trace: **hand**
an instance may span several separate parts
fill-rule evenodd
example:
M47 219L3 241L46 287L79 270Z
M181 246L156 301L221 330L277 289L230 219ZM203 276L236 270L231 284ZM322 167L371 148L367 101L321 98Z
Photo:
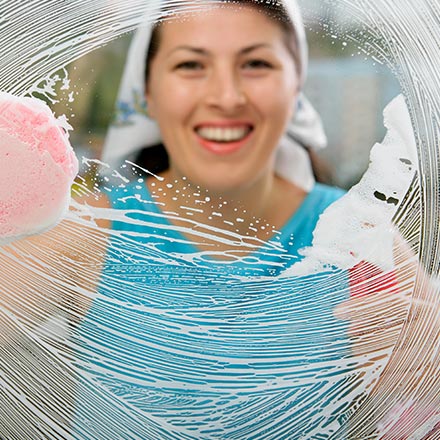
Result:
M335 312L337 318L349 320L349 335L351 342L353 361L357 361L367 392L362 403L348 424L348 438L378 438L384 440L431 439L440 434L440 398L440 374L438 364L438 350L440 338L440 308L434 284L416 262L413 255L407 253L404 259L400 251L398 263L392 272L383 273L368 263L362 263L351 271L352 292L355 296L338 307Z
M393 348L397 341L398 336L408 313L411 301L412 283L400 283L394 270L386 273L370 263L363 261L350 270L350 292L351 298L337 307L334 314L338 319L350 321L348 333L352 343L352 351L355 356L365 355L369 353L379 354Z

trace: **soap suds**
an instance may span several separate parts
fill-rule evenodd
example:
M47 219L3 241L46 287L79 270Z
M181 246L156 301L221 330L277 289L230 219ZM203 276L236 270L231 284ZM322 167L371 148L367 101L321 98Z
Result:
M48 243L40 248L10 240L46 229L63 216L76 166L67 146L66 120L54 120L43 110L43 122L9 131L9 118L0 128L0 244L10 243L0 249L1 397L0 436L10 439L72 438L70 406L74 394L85 402L84 411L97 418L79 421L78 438L105 439L140 436L144 439L191 438L218 438L219 428L212 410L224 411L221 428L241 439L251 435L280 439L279 424L297 432L308 424L314 438L344 439L348 431L352 438L369 439L377 429L387 438L420 438L438 425L439 390L438 379L439 354L428 345L438 346L438 211L438 127L439 113L438 30L439 4L429 0L395 0L358 1L340 0L336 3L364 25L359 49L394 67L404 90L412 120L401 97L386 110L387 138L371 150L371 167L361 182L324 214L315 233L314 247L304 250L305 259L278 277L250 278L212 273L212 285L196 271L209 251L194 256L166 254L154 246L154 234L141 244L134 239L139 236L104 230L96 225L102 219L141 224L124 210L98 209L74 201L67 217L76 241L86 247L73 255L54 254L52 250L71 245L54 229L47 234ZM4 49L0 65L0 89L19 95L39 92L55 103L54 86L57 71L72 61L135 28L147 15L153 19L159 12L159 2L131 1L40 1L25 5L19 0L11 0L2 5L8 15L0 32L0 46ZM407 280L395 280L392 290L400 290L401 296L359 305L356 324L333 319L331 311L349 292L344 289L344 269L371 263L374 276L354 280L357 290L369 297L385 274L393 273L392 238L401 230L414 241L412 248L422 252L414 258L432 275L414 277L409 267ZM65 316L79 320L83 313L75 300L81 295L99 301L82 336L63 325ZM58 297L66 295L60 306L61 318L35 331L37 317L47 314L53 302L43 308L37 299ZM243 237L188 222L183 231L197 225L201 239L208 235L233 247ZM103 269L95 260L104 254L107 235L111 240L103 287L98 294L89 284ZM37 139L53 127L58 147L51 152ZM150 335L152 344L123 334L126 323ZM83 186L75 190L94 199L100 190ZM232 379L243 373L249 388L240 390ZM208 421L195 429L185 425L208 413ZM412 306L407 315L397 306L402 294ZM40 207L39 196L44 210L25 215L23 205ZM13 147L17 160L7 166L3 160ZM20 189L23 202L10 197L11 186ZM149 379L151 387L139 394L136 384ZM355 335L352 346L346 346L347 324ZM121 186L128 177L118 169L113 176ZM279 410L290 417L275 421L270 412ZM260 421L268 429L253 433L253 423ZM184 388L189 392L177 404L174 396ZM172 232L170 227L156 230L156 237ZM91 347L101 366L89 362ZM125 386L113 393L111 386L125 380ZM324 392L329 399L321 405L315 405ZM405 267L405 256L402 252L397 268ZM326 1L316 7L306 1L305 9L322 8ZM26 293L22 302L24 309L17 308L16 300ZM378 383L386 384L376 394L371 391ZM391 335L384 339L382 329L391 328ZM38 108L26 101L32 116ZM58 189L44 197L45 187ZM404 419L391 424L390 419L404 415ZM117 360L111 358L112 350L119 351ZM31 175L34 170L48 170L43 174ZM6 338L19 335L12 345ZM107 192L116 188L107 180ZM419 153L415 154L414 128ZM322 342L325 350L316 347L316 341ZM169 410L171 422L162 416ZM279 252L279 246L272 244L269 248ZM162 349L152 353L151 345ZM197 411L188 412L190 403ZM93 248L93 259L86 254ZM36 140L28 133L38 133Z

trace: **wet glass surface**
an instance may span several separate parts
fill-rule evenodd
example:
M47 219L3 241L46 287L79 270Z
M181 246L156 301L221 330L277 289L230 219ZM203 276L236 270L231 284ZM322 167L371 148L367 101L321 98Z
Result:
M146 19L157 18L159 3L139 1L43 1L26 3L9 0L0 3L5 14L0 29L0 90L9 95L0 95L0 439L130 439L434 439L440 435L439 319L438 184L438 47L440 6L432 0L317 1L301 4L310 44L311 62L305 91L324 119L330 145L320 155L330 166L330 182L349 189L347 193L315 187L288 221L277 227L258 214L250 215L240 202L223 198L183 177L168 181L134 164L132 157L118 166L98 160L129 41L126 34ZM68 155L41 156L43 148L63 144L68 119L73 128L69 136L80 163L80 174L72 188L72 198L60 224L52 229L65 204L58 167L75 170L74 160ZM43 119L44 110L25 101L15 105L11 95L44 98L62 119ZM20 225L25 205L39 208ZM40 227L43 214L52 220ZM27 239L21 236L50 228ZM133 109L124 108L128 122Z

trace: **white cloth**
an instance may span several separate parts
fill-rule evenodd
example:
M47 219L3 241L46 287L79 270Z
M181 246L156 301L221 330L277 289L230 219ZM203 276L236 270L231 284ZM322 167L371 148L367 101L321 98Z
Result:
M148 50L152 30L151 19L146 18L146 23L138 28L133 38L128 54L116 105L115 118L108 131L103 151L102 160L108 164L113 169L117 167L126 159L131 158L143 148L159 144L161 140L160 130L156 122L147 116L144 84L146 55ZM297 102L293 103L297 107L277 150L275 170L278 175L310 192L314 184L314 179L309 156L302 144L315 150L325 147L327 142L320 117L305 96L301 92ZM284 0L284 5L295 27L301 65L300 84L304 85L307 69L307 45L305 31L300 12L296 0ZM157 16L159 3L153 2L150 17Z

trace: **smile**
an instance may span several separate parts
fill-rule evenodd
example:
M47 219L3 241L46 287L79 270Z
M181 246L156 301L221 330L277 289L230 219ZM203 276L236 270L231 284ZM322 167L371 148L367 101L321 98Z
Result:
M236 142L245 139L252 130L252 126L244 125L245 126L224 127L204 126L196 129L197 134L203 139L209 141L225 143L232 142Z
M229 122L227 123L206 123L195 128L195 132L200 146L211 154L223 156L230 155L242 150L248 143L253 134L254 128L252 124L248 123L239 122L233 123Z

